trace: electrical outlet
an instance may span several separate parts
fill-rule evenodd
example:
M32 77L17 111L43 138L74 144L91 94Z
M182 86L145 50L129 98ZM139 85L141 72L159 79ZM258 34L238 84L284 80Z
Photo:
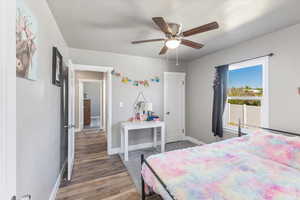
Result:
M122 102L120 102L119 106L120 104L120 108L124 107L124 103Z

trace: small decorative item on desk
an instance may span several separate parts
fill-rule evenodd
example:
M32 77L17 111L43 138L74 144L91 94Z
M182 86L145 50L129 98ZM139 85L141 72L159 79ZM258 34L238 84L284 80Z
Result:
M149 121L160 121L160 119L158 115L154 115L152 112L152 114L149 118Z
M147 114L141 114L140 117L141 122L142 121L146 121L147 119Z
M134 116L128 120L133 121L160 121L159 116L155 115L154 114L153 109L153 105L151 102L147 101L143 94L143 92L140 92L137 97L134 104ZM140 100L140 98L141 97L144 99Z
M151 111L153 111L153 107L152 103L148 102L147 101L145 108L145 109L147 112L147 121L151 121L151 116L153 112Z

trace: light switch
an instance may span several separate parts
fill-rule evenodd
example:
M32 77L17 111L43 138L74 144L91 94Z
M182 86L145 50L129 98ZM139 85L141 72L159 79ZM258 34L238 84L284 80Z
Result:
M124 103L122 102L120 102L120 107L121 109L124 105Z
M21 200L31 200L31 195L27 195L29 194L23 196L22 195Z

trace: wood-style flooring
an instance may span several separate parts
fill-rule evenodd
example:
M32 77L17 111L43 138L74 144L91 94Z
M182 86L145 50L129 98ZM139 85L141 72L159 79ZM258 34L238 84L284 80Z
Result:
M106 149L106 139L104 133L85 133L84 132L76 134L75 157L75 162L71 181L67 184L60 187L57 196L56 200L124 200L139 200L140 196L126 168L123 164L119 156L117 155L108 156Z

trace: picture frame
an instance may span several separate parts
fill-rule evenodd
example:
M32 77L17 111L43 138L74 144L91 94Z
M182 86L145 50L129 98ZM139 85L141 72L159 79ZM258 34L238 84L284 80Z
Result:
M60 87L62 85L62 81L61 78L62 72L63 58L61 54L57 48L58 47L53 47L53 52L52 69L52 83L55 85Z

